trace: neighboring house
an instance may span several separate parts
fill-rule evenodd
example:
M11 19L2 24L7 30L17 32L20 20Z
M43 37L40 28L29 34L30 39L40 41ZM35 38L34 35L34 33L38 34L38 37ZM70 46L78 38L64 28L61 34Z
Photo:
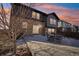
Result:
M65 23L64 27L64 31L69 31L70 33L71 29L71 24L67 22L63 22Z
M79 31L79 25L78 27L78 33Z
M75 28L74 25L71 25L71 29L73 30L70 31L75 32Z
M27 5L21 4L12 4L11 17L10 25L12 26L12 23L15 23L15 28L16 26L18 31L19 30L18 32L25 32L27 34L39 34L44 35L50 32L51 33L56 31L56 27L58 26L57 22L59 19L55 13L47 14L41 11L39 11L33 8L28 7ZM21 22L18 24L18 23L20 20Z
M58 28L61 29L59 30L63 32L68 31L72 31L72 28L70 23L60 20L58 22Z
M65 21L59 20L58 23L58 27L60 31L61 32L65 32L67 31L72 32L79 32L79 26L74 25L69 23Z
M78 32L79 30L78 26L74 25L73 26L73 32Z

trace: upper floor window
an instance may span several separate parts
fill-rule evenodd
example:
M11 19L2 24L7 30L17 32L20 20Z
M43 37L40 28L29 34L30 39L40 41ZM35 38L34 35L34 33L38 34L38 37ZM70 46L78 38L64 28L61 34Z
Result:
M39 18L40 20L40 14L38 12L36 16L38 20Z
M56 20L51 18L50 19L50 24L56 24Z
M63 23L63 27L66 27L66 23L64 21Z
M32 18L36 18L36 13L34 12L32 12Z
M33 11L32 14L32 18L40 19L40 14L36 12Z
M58 22L58 27L62 27L62 23L60 22Z

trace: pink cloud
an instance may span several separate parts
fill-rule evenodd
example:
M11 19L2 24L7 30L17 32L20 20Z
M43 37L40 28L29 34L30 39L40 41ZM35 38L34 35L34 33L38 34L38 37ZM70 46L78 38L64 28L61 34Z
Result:
M39 10L45 11L47 13L56 12L60 19L63 20L64 20L73 24L78 25L79 25L79 10L72 10L64 7L53 5L48 4L44 3L46 4L42 3L44 4L40 3L36 3L38 4L34 4L33 7Z
M10 13L11 9L6 8L4 9L6 14ZM1 13L1 8L0 11Z

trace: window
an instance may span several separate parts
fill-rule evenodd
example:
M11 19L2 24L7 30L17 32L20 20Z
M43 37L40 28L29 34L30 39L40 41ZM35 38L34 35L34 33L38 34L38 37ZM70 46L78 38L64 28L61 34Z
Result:
M51 18L50 19L50 24L56 24L56 20Z
M39 34L39 31L42 26L43 25L37 24L39 25L33 25L33 34Z
M40 14L36 12L33 11L32 14L32 18L40 19Z
M22 24L22 28L27 29L27 22L23 22Z
M63 27L66 27L66 25L64 21L63 23Z
M32 12L32 18L36 18L36 13L34 12Z
M54 24L56 24L56 20L54 20Z
M58 22L58 27L62 27L62 26L61 22Z
M40 19L40 15L41 14L37 13L37 19Z
M53 21L51 17L50 20L50 24L53 24Z
M48 29L48 33L51 33L51 29Z
M48 33L50 34L51 33L55 33L55 29L52 28L48 28Z
M53 34L55 31L55 29L51 29L52 31Z

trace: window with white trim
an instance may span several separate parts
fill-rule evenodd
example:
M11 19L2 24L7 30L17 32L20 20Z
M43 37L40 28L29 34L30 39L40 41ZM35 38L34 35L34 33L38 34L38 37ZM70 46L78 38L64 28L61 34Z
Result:
M50 19L50 24L55 24L56 26L56 20L51 18Z
M36 15L37 19L40 19L40 14L38 12Z
M32 14L32 18L39 19L40 19L40 14L36 12L33 11Z
M32 18L36 18L36 14L33 10L32 14Z
M54 33L55 33L55 29L51 28L48 28L48 32L49 34Z
M62 27L62 26L61 22L58 22L58 27Z

